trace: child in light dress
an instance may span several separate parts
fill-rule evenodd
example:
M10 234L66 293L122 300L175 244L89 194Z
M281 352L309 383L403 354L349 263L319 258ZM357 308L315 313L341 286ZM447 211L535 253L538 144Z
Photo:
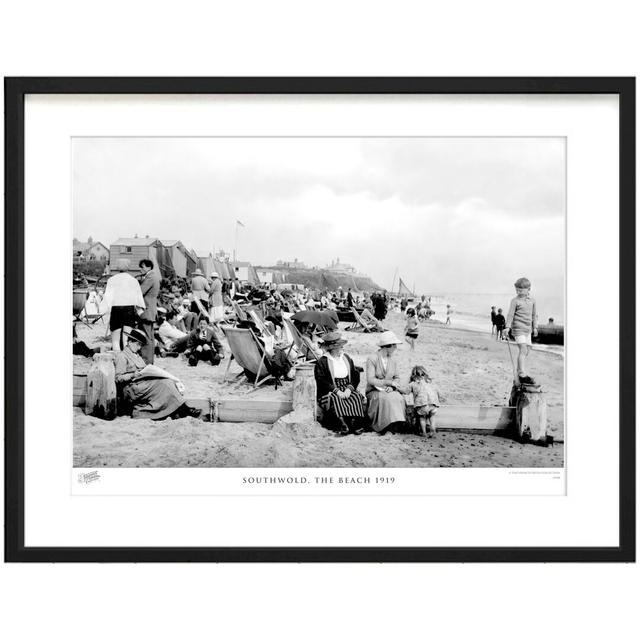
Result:
M419 420L421 432L420 436L427 437L427 426L429 431L429 436L435 435L437 431L435 421L435 416L442 399L439 391L428 374L424 367L418 365L413 367L410 377L409 391L412 393L414 401L414 408Z

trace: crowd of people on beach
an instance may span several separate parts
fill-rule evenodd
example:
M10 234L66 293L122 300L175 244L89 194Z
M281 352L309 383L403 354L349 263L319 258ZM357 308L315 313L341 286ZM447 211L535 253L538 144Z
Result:
M86 304L95 305L96 314L108 314L112 349L115 354L116 381L129 405L133 417L172 418L199 415L196 409L186 406L182 382L154 363L154 357L184 357L193 368L201 363L216 366L230 356L223 345L225 327L232 326L250 330L264 355L267 370L278 380L292 379L296 364L302 359L315 362L315 377L322 424L340 435L357 434L370 429L382 435L406 427L408 413L420 435L427 436L437 433L436 416L443 397L424 366L415 365L408 380L400 381L396 352L401 340L383 324L390 308L405 313L404 339L412 352L419 337L420 324L432 316L431 299L424 296L410 307L406 298L394 299L385 291L368 294L347 289L313 291L304 287L280 288L275 285L256 285L220 277L216 272L207 277L197 268L189 278L162 278L150 259L139 262L139 278L125 271L109 277L103 292L93 291ZM525 372L525 363L537 325L535 302L529 295L531 283L524 277L515 282L516 294L506 318L492 307L492 327L498 339L511 330L518 349L517 375L520 383L534 383ZM377 351L368 357L364 368L356 366L343 347L348 343L338 329L339 313L351 313L365 330L378 332ZM94 351L74 337L74 353L91 356ZM450 324L453 310L448 304L445 324ZM261 373L244 370L251 381ZM412 397L413 410L408 412L408 396ZM358 390L363 376L365 381L364 393Z

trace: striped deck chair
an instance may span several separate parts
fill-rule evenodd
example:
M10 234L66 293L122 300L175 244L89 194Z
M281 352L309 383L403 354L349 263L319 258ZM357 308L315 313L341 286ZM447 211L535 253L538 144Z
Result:
M245 311L241 308L237 301L233 300L232 299L231 304L233 309L236 315L237 320L240 321L246 321L247 319L247 315Z
M253 320L256 325L262 334L265 334L269 336L273 335L271 331L269 331L263 319L259 313L254 309L248 309L247 313L250 319Z
M293 322L289 319L283 317L283 320L286 324L293 338L297 351L305 357L305 359L310 360L317 361L318 359L314 351L313 345L308 337L302 335Z
M249 372L254 379L254 389L269 380L275 378L268 371L266 360L266 352L251 330L240 328L223 326L222 329L228 342L231 354L223 380L226 381L232 359L235 359L238 364L242 367L244 373L237 375L239 377Z
M353 331L361 329L366 333L370 332L374 332L380 330L378 323L374 323L370 321L365 321L355 308L356 307L352 307L351 310L354 316L355 321L349 329Z

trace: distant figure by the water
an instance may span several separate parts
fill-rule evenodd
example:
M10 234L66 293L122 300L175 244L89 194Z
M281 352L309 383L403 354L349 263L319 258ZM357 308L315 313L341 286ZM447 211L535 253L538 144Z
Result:
M506 320L503 314L503 309L499 308L496 314L494 323L496 331L496 340L502 340L504 336L504 331L506 323Z
M447 304L446 307L447 308L446 315L446 319L445 324L450 326L451 322L451 317L453 313L453 309L450 304Z
M517 361L517 375L520 383L529 384L534 384L534 379L526 375L525 368L525 361L531 349L531 338L537 336L537 314L535 301L530 295L531 283L527 278L521 277L514 284L517 295L512 299L506 322L507 335L510 330L519 350Z
M491 332L492 336L496 331L496 307L492 305L491 310L491 324L492 322Z

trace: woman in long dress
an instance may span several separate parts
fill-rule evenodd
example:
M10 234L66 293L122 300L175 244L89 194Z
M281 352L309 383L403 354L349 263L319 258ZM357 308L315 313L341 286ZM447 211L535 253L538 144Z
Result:
M217 325L224 320L224 311L222 289L222 283L219 274L214 271L211 275L210 296L209 300L210 308L210 316L212 324Z
M117 384L121 386L124 398L132 406L132 418L149 418L155 420L160 420L165 418L200 417L201 411L187 405L182 394L184 387L178 379L167 372L155 367L156 373L164 377L145 377L141 372L147 365L139 354L140 349L147 339L144 333L136 329L128 331L128 343L122 351L116 352L115 369L115 379Z
M392 331L384 331L380 336L378 344L380 348L376 355L369 357L366 364L367 381L366 394L368 402L368 414L373 430L382 434L392 425L406 422L406 403L403 394L408 391L400 382L397 364L394 354L400 341Z
M323 347L325 354L317 361L314 372L317 386L317 398L325 413L325 426L337 426L339 435L347 435L351 433L358 435L362 434L365 421L365 397L357 390L360 380L360 374L350 357L342 351L347 341L342 339L340 332L334 331L326 334L323 338Z

